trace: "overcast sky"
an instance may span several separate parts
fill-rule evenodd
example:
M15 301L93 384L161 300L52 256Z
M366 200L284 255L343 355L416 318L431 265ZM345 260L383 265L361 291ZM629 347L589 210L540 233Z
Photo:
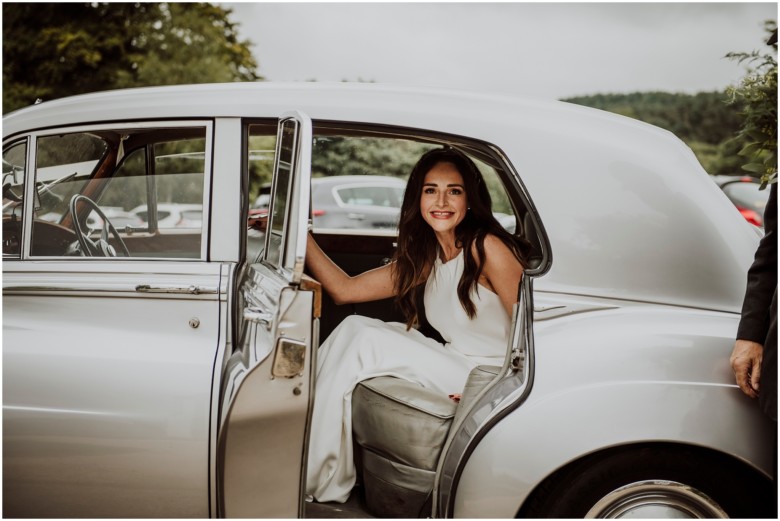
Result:
M659 90L691 93L724 89L742 77L745 68L722 57L730 51L765 50L763 20L777 19L777 3L365 3L220 3L231 10L242 38L251 40L261 75L269 80L284 81L370 81L488 91L557 99L579 95Z

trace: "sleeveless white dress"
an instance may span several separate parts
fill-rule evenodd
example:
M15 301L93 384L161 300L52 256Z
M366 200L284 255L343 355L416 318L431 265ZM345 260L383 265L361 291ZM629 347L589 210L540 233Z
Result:
M407 331L405 324L384 321L356 315L349 316L337 327L319 349L316 390L310 437L306 493L320 502L346 502L355 483L356 475L353 459L351 408L352 391L359 382L375 377L389 375L415 382L445 395L461 393L470 370L481 364L502 365L506 351L510 327L510 320L498 296L483 286L471 295L476 308L476 317L470 320L457 297L457 285L463 272L463 251L447 263L437 260L426 284L424 298L426 316L431 325L436 328L447 343L443 345L413 329Z

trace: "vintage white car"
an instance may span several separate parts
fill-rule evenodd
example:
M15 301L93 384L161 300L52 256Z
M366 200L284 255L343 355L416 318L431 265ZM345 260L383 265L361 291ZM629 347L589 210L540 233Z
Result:
M6 517L516 517L672 517L773 516L773 430L756 405L735 387L729 362L750 263L759 238L683 144L669 132L626 118L563 103L376 85L255 83L154 88L100 93L44 102L3 117L3 512ZM421 152L444 145L458 148L475 160L490 186L495 212L514 215L516 234L532 246L502 367L479 367L468 380L460 405L403 380L386 377L363 382L355 391L353 410L360 480L346 505L307 502L304 491L309 415L314 396L317 348L343 317L355 313L391 320L400 319L392 301L337 307L304 270L306 235L311 223L311 176L354 172L403 178ZM393 255L394 230L314 230L322 248L350 274L383 264ZM202 224L195 228L160 227L154 209L171 204L203 205ZM262 184L273 180L267 233L247 229L248 210ZM143 226L113 226L100 207L132 209L143 205L150 211ZM353 163L370 152L383 154L380 162ZM85 221L94 210L104 223L94 230ZM53 212L63 216L53 223L39 217Z

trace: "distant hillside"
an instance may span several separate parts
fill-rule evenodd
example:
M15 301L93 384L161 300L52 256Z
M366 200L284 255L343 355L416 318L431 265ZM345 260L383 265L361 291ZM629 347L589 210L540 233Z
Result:
M564 99L563 101L604 110L630 117L664 128L672 132L688 144L697 156L704 167L711 174L726 174L741 173L740 167L742 163L737 154L741 147L734 139L741 125L740 106L728 104L726 92L706 92L693 95L662 92L641 92L626 94L600 94Z

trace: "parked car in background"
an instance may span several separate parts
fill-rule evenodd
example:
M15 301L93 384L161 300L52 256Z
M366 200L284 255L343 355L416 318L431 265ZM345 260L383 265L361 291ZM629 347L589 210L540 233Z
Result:
M348 175L323 178L315 178L311 179L313 227L317 228L344 229L382 229L395 230L398 225L398 219L406 185L404 180L387 176L367 176Z
M760 180L749 176L734 176L718 175L711 177L734 204L738 210L748 222L757 226L763 227L763 217L764 211L769 195L769 189L760 190Z
M267 211L270 206L270 193L261 193L256 199L253 205L250 209L256 211L258 214L263 211L267 212ZM266 188L270 191L270 185Z
M7 517L464 517L468 518L697 517L774 517L774 425L736 386L728 361L739 320L747 272L759 239L681 141L668 132L632 119L565 103L372 84L260 84L176 86L98 93L40 103L3 117L3 514ZM478 367L469 378L459 404L410 382L382 375L356 387L352 411L362 487L356 487L347 505L304 501L311 404L316 400L316 359L318 346L345 316L355 313L390 321L403 321L392 301L337 306L304 270L308 232L345 273L354 274L388 263L398 240L393 228L346 229L350 213L394 207L408 166L425 151L445 146L457 148L476 162L504 223L528 249L502 365ZM92 232L86 220L103 206L131 208L147 223L139 230L114 227L107 233ZM320 173L358 172L369 161L400 180L312 180L312 157ZM271 177L265 231L247 227L258 188ZM311 223L330 214L341 219L321 229ZM318 207L320 188L331 198L332 207ZM274 149L272 170L265 156L250 151ZM57 223L42 218L57 212Z
M126 226L139 227L145 223L140 216L135 213L125 211L120 207L102 206L100 209L105 217L108 218L113 226L124 229ZM86 223L87 227L96 230L101 229L105 221L97 212L93 211L87 216ZM40 216L40 219L50 222L59 223L64 215L56 212L50 212Z
M157 223L160 228L200 228L202 225L203 213L203 208L202 204L157 203ZM130 213L136 216L144 223L148 223L148 206L144 204L132 209Z
M312 196L312 216L314 229L373 229L396 230L406 184L405 180L394 177L377 175L347 175L322 178L313 178L311 182ZM514 215L496 212L495 217L504 228L514 234L516 224Z

